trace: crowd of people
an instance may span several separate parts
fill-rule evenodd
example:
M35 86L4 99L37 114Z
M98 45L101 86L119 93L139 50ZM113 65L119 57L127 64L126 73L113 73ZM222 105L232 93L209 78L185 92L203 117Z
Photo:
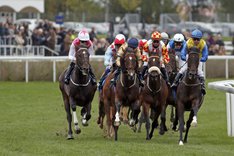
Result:
M34 30L29 30L28 24L24 23L18 24L14 24L10 22L0 23L0 44L11 45L16 45L20 47L27 45L31 45L38 46L42 45L46 46L52 50L58 51L60 56L67 56L69 52L69 48L72 42L77 36L78 32L71 29L67 29L63 27L55 28L51 22L47 20L42 21L44 22L40 22ZM114 39L113 33L108 33L105 38L103 37L98 37L96 33L94 26L90 32L89 31L90 38L93 43L94 47L94 55L104 55L107 48L113 41ZM209 55L224 55L226 54L223 40L221 34L209 34L206 40L209 50ZM156 31L158 28L153 28L152 32L146 33L148 32L142 33L140 30L139 34L139 38L145 38L149 39L151 33ZM182 32L186 39L190 38L191 33L186 30ZM52 55L50 51L46 51L45 54L47 56ZM167 37L170 39L170 36ZM123 34L127 37L123 32Z

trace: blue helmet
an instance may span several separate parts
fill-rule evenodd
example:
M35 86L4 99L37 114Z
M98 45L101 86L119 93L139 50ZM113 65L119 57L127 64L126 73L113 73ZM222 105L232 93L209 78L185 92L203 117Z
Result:
M195 31L192 31L191 37L194 38L200 38L198 39L202 38L203 35L201 31L197 29L193 30Z
M138 47L138 39L134 38L130 38L132 39L129 39L127 43L128 43L128 46L134 49Z

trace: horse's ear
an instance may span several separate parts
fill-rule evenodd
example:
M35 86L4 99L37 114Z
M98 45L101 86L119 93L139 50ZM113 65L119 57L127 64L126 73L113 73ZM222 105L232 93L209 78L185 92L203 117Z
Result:
M192 52L199 53L199 49L195 46L194 46L190 48L189 51L190 52Z

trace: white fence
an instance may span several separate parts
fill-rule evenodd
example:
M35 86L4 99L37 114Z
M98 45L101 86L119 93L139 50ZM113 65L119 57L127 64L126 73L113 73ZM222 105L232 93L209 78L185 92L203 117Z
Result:
M208 83L208 87L214 89L221 91L225 91L226 93L226 105L227 121L227 132L228 136L234 136L234 80L226 80L224 81L220 81Z
M64 61L68 61L68 57L66 56L50 56L46 57L36 56L0 56L0 61L18 61L20 62L25 61L25 81L28 82L29 72L29 62L38 61L52 61L53 63L53 82L56 82L56 63L59 62ZM210 60L225 60L225 78L228 79L229 77L229 66L228 62L234 60L234 56L209 56L208 62ZM102 61L104 60L104 56L91 55L90 59L93 60ZM204 73L206 76L206 69L204 66Z

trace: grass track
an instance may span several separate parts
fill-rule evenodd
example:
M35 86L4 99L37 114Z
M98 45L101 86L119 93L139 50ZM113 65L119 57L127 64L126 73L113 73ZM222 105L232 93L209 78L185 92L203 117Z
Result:
M158 155L162 154L166 156L204 155L209 156L221 156L234 155L233 144L234 146L234 138L227 137L226 112L225 93L213 90L207 90L207 95L201 109L198 114L198 127L189 129L188 143L183 146L178 146L179 133L175 133L170 130L163 136L158 136L158 130L155 131L154 136L150 141L145 141L145 129L143 124L142 129L142 133L133 133L127 126L121 125L119 131L119 141L110 140L103 138L103 132L96 123L98 112L98 102L97 93L93 102L92 113L92 117L88 127L81 127L82 133L78 135L74 135L75 139L70 141L66 140L67 130L67 124L65 112L63 107L62 98L58 87L58 83L46 82L31 82L27 83L21 82L0 82L0 155L3 156L76 156L95 156L99 155L104 156L120 156L131 155L138 156ZM77 114L80 114L80 107ZM169 121L166 125L169 126ZM80 116L78 118L80 122Z

